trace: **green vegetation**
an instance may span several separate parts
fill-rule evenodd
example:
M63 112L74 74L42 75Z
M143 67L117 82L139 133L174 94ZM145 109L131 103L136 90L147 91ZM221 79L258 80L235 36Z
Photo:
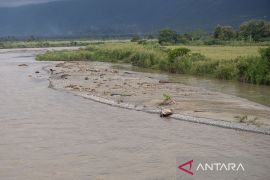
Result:
M159 31L158 39L159 43L164 45L167 44L173 44L177 43L177 32L171 29L167 28L168 29L163 29Z
M111 42L94 43L87 41L58 41L54 42L30 40L24 44L15 43L14 47L37 47L60 46L80 46L89 45L78 50L53 52L48 52L42 55L37 56L37 60L71 61L92 60L110 62L118 62L129 63L135 66L146 68L157 69L173 73L179 73L208 76L226 80L236 80L249 83L270 85L270 48L261 48L270 45L270 29L270 22L262 20L251 20L242 23L238 29L235 29L231 26L218 25L212 34L202 31L196 31L179 34L174 30L168 28L160 30L158 34L158 43L153 40L154 36L149 36L147 40L138 35L132 36L131 43ZM0 48L12 47L12 44L2 43Z
M29 40L27 41L0 41L0 49L20 48L34 48L51 47L63 47L80 46L85 46L91 44L91 41L63 41L59 41L35 40L31 41Z
M126 42L126 40L41 40L33 38L32 38L25 40L21 41L17 40L0 40L0 49L4 49L21 48L36 48L55 47L68 47L85 46L93 44L101 44L107 42Z
M219 58L209 58L206 52L208 48L204 47L202 53L200 53L185 47L170 47L172 46L165 47L153 42L148 42L142 44L136 43L109 43L90 45L85 48L82 48L78 50L66 51L53 51L37 56L37 60L68 61L94 60L98 61L131 63L132 65L145 68L159 69L165 71L173 73L181 73L208 76L226 80L236 80L249 83L270 85L270 48L261 49L258 47L253 47L253 51L260 51L250 56L246 56L246 47L238 47L238 56L236 57L230 58L231 51L236 47L213 47L216 54L220 54Z
M137 42L141 40L140 36L138 35L136 35L132 37L131 42Z
M215 30L214 33L214 38L217 39L228 41L229 40L233 40L231 39L235 38L236 33L233 27L229 26L222 26L218 25Z
M158 65L160 61L167 58L167 53L164 51L162 51L160 46L154 43L152 43L145 45L141 45L137 43L104 43L106 44L92 45L88 46L79 50L69 51L56 51L48 52L43 55L36 56L38 60L46 60L65 61L88 60L95 60L109 62L118 62L131 63L135 66L143 67L148 68L153 68Z
M246 56L244 57L250 56L254 56L258 57L260 54L259 55L259 50L265 46L204 46L200 46L180 45L176 45L174 46L168 46L166 47L170 49L179 48L187 48L191 50L191 52L195 53L199 53L203 55L209 59L220 59L227 60L234 59L240 56Z
M238 120L239 123L244 123L256 125L256 126L260 126L262 124L257 121L258 119L258 117L252 117L254 118L247 116L249 115L243 115L241 116L235 116L234 118Z
M171 96L167 94L163 94L163 99L164 101L168 101L172 100L172 97Z
M158 37L159 43L163 45L174 44L197 45L245 45L257 43L261 45L265 44L264 41L268 46L270 42L265 42L270 40L270 22L263 20L251 20L242 23L238 29L228 25L219 25L214 29L213 33L209 33L199 30L200 31L189 32L178 34L172 29L164 29L160 31Z
M240 38L244 38L246 40L253 41L251 40L257 41L264 40L268 38L270 38L270 23L269 21L259 20L251 20L246 22L245 22L240 25L240 29L239 34Z

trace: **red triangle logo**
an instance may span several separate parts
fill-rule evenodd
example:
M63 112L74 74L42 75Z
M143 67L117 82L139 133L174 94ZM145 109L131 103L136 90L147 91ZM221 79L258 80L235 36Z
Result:
M179 166L178 168L183 171L191 175L193 175L193 172L191 171L193 163L193 160L191 160ZM189 169L185 169L184 167L186 166L189 165Z

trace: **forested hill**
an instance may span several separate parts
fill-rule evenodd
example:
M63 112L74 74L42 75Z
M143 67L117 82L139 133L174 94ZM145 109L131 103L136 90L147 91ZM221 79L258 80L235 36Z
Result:
M47 3L14 7L0 7L0 36L28 36L32 35L39 36L46 36L89 35L142 33L155 32L160 28L169 27L173 28L181 32L199 29L203 29L209 31L213 29L217 24L228 24L233 26L237 26L242 22L249 19L270 19L270 0L66 0Z

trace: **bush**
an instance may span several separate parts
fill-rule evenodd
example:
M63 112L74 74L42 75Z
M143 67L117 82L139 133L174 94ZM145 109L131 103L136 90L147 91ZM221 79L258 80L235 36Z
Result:
M146 45L147 43L147 41L145 40L140 40L139 39L138 44Z
M168 71L169 69L169 65L167 60L161 60L159 63L159 69L163 71Z
M131 40L131 42L137 42L141 39L139 35L135 35Z
M176 60L175 65L174 63L175 72L178 73L189 73L192 66L192 58L190 57L178 57Z
M259 52L262 58L266 60L269 64L270 66L270 47L266 47L268 48L260 49Z
M239 81L257 84L269 84L269 78L268 80L269 71L269 67L267 66L267 62L263 59L259 57L249 57L247 58L238 58L238 62L236 63L237 73L237 77Z
M189 56L193 59L191 60L194 61L206 60L206 57L203 55L199 53L193 53Z
M199 53L197 53L187 54L191 51L190 50L186 48L178 48L180 49L175 49L168 52L169 59L168 64L168 70L173 73L190 73L193 65L193 62L206 59L205 58L205 57Z
M168 52L168 56L170 61L173 61L175 58L184 56L188 54L191 50L186 48L176 48L178 49L169 50Z
M227 62L229 63L222 63L222 64L220 63L216 68L214 73L216 78L217 78L225 80L230 80L235 78L237 73L237 71L234 63Z
M207 60L205 61L198 61L194 62L192 67L191 70L192 74L201 75L205 75L210 74L208 75L214 74L216 68L219 64L219 61L217 60Z
M146 68L151 66L154 65L154 55L152 54L150 54L142 52L137 52L133 54L130 59L131 59L132 65Z
M208 39L204 41L204 45L223 45L224 43L225 42L217 39Z

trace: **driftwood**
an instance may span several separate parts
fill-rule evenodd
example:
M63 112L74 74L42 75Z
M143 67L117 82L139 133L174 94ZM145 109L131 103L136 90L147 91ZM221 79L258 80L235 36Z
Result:
M163 84L174 83L175 83L175 82L164 80L160 80L159 83Z
M133 96L129 94L124 94L116 93L111 93L111 96Z
M21 64L17 66L23 67L27 67L29 65L25 64Z

